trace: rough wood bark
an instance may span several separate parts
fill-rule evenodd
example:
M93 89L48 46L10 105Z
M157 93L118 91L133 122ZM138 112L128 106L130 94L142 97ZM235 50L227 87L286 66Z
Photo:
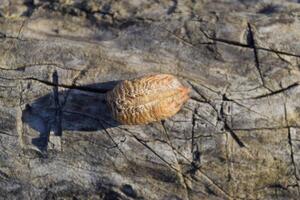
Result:
M154 1L143 0L129 1L88 1L62 0L58 1L2 0L0 7L0 198L7 199L141 199L185 200L214 199L299 199L300 153L300 88L299 84L300 52L300 4L295 0L284 0L244 1L240 0ZM191 98L177 115L160 123L137 126L120 125L112 120L105 103L104 92L112 88L118 81L150 73L172 73L192 89Z

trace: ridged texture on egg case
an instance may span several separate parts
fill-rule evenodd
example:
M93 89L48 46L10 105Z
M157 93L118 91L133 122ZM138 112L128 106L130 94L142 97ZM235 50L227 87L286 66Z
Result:
M156 75L151 75L145 76L131 80L125 80L121 82L111 91L107 92L107 101L113 117L122 124L144 124L165 119L174 115L179 111L182 106L189 98L188 94L190 89L182 85L176 77L168 74L158 74Z

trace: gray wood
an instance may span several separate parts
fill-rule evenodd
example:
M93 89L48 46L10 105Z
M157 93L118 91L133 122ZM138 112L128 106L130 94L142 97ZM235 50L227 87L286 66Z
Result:
M230 199L299 199L300 133L300 39L300 4L295 0L282 0L244 1L240 0L150 1L144 0L108 1L62 0L58 1L26 0L2 0L0 7L0 199L7 199L127 199L167 200ZM192 89L191 98L177 115L164 121L141 126L129 126L121 125L112 120L105 102L105 91L110 90L120 80L132 78L149 73L168 73L176 75L184 84Z

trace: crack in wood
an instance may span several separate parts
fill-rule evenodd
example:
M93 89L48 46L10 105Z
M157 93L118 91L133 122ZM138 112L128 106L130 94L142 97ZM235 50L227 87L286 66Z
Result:
M57 72L56 69L53 73L52 77L54 86L53 87L54 104L55 106L55 135L58 136L62 136L62 106L60 104L59 100L58 85L59 81Z
M299 83L297 82L295 83L294 83L284 88L278 89L280 90L273 91L270 93L265 94L250 98L246 98L249 99L260 99L266 97L274 96L274 95L282 93L295 88L299 86Z
M247 23L248 29L248 45L253 49L255 64L257 70L259 74L260 79L264 88L268 89L267 90L272 92L272 90L266 86L266 82L265 81L264 76L261 70L259 58L258 51L254 37L254 32L253 34L252 28L250 24L251 23Z
M258 131L262 130L260 131L269 130L277 130L281 129L296 128L300 128L300 126L277 126L275 127L265 127L249 128L234 128L231 130L238 131Z
M203 30L200 28L199 30L202 32L205 37L211 40L227 44L231 45L236 46L247 48L254 48L247 44L242 43L235 41L229 40L221 38L217 38L209 35ZM257 49L278 54L287 55L285 56L299 57L300 59L300 55L295 54L288 52L273 49L269 49L264 47L256 46Z
M95 88L84 86L69 85L63 84L58 84L57 86L60 87L68 89L74 89L88 92L97 93L101 93L103 94L109 91L108 89ZM56 85L54 83L47 81L38 79L36 78L30 77L28 78L23 79L26 80L32 80L37 81L50 86L54 86L55 87Z
M191 143L191 152L193 155L194 151L194 144L195 146L194 141L195 129L195 125L196 121L195 116L196 110L197 112L196 107L193 112L192 119L192 133L191 140L192 138Z
M293 144L292 141L291 130L292 129L288 128L288 141L290 148L290 156L293 167L293 171L294 177L295 177L297 182L296 183L298 191L298 194L300 194L300 189L298 181L300 180L297 173L297 165L295 161L294 152Z

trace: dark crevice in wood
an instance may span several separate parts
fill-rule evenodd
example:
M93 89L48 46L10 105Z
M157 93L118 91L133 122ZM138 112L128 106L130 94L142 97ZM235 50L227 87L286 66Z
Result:
M38 79L36 78L26 78L23 80L32 80L37 81L50 86L56 86L69 89L74 89L88 92L97 93L101 93L103 94L109 91L108 89L95 88L84 86L69 85L61 84L56 85L52 82L47 81Z
M55 135L58 136L62 136L62 111L61 106L59 101L58 84L58 75L56 70L53 74L53 85L54 83L53 90L54 101L55 109Z
M269 97L280 93L285 92L298 86L299 86L299 83L294 83L284 88L274 91L273 91L269 93L258 96L251 98L248 99L258 99L266 97Z
M206 38L207 38L214 41L235 46L247 48L254 48L250 46L250 45L242 43L236 41L228 40L226 39L213 37L209 35L203 30L200 27L200 30ZM300 55L294 54L289 52L279 51L281 50L270 49L258 46L256 46L256 49L270 52L278 54L280 54L295 57L299 57L300 59Z
M259 74L260 79L263 86L263 87L272 92L272 90L267 87L264 78L264 76L261 70L259 59L258 50L256 46L256 43L254 38L254 34L251 27L250 23L247 24L248 28L248 35L247 40L249 47L253 49L254 58L255 62L255 66Z
M222 96L223 97L223 101L221 105L220 114L219 119L224 123L224 127L225 131L229 132L232 137L234 140L241 148L245 147L245 145L235 132L232 130L228 123L226 114L224 112L224 102L228 101L229 100L224 93Z

